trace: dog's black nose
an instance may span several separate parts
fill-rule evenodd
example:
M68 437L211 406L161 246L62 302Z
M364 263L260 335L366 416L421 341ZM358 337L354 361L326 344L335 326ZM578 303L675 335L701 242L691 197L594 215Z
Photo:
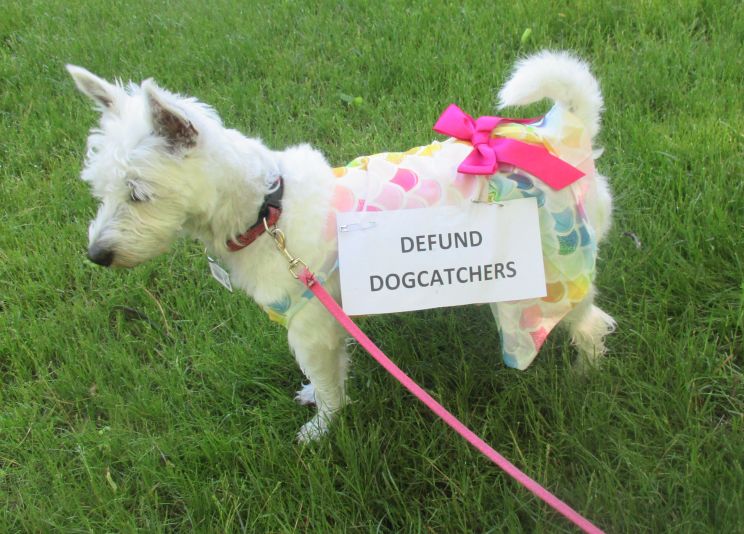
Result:
M112 264L114 256L114 252L109 249L98 247L94 245L89 248L88 253L88 258L94 263L105 267L109 267Z

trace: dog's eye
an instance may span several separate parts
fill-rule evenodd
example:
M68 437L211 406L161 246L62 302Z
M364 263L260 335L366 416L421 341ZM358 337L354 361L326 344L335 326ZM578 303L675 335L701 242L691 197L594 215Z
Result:
M146 197L141 193L135 190L136 189L131 189L130 192L130 200L135 203L139 202L143 202L147 200L147 197Z
M129 197L131 201L135 203L144 202L150 200L150 197L146 191L136 182L131 180L127 182L129 190Z

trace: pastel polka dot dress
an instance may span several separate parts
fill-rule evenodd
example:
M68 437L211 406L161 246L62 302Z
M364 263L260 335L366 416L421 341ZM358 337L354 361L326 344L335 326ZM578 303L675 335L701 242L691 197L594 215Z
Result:
M528 197L535 197L539 207L540 226L548 296L541 298L491 304L501 334L503 357L506 365L524 370L534 359L551 330L571 309L588 295L595 274L596 240L583 208L584 197L590 187L595 187L593 179L594 169L590 140L579 119L563 108L556 106L538 122L530 124L507 123L496 128L491 134L545 146L550 152L585 173L584 177L559 190L552 189L539 179L523 170L509 165L500 165L497 173L487 176L463 174L456 170L473 149L471 143L452 138L403 152L385 153L357 158L344 167L334 168L337 181L323 241L330 244L326 258L313 266L326 279L336 268L336 213L352 211L379 211L459 205L477 200L496 202ZM313 295L299 290L297 295L287 297L283 302L266 307L272 318L285 324Z

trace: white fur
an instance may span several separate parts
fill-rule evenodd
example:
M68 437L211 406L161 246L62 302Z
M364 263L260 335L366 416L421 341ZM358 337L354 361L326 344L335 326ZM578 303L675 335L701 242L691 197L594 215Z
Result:
M315 397L315 389L313 383L307 383L302 386L301 390L297 391L294 399L298 404L303 405L312 405L316 404Z
M603 100L598 82L591 73L587 64L565 52L544 51L520 61L516 64L512 76L499 93L499 107L529 104L547 98L564 106L579 117L586 125L592 139L599 132L600 122L600 115L603 109Z
M93 259L103 251L110 253L111 266L133 267L163 252L182 233L199 238L230 272L233 285L242 289L263 306L296 289L298 282L288 275L286 260L277 251L268 234L240 252L229 252L225 243L255 222L258 209L277 176L284 178L283 214L278 224L292 252L300 258L313 258L326 244L318 240L327 219L334 180L331 169L321 154L306 144L274 152L261 142L224 127L214 110L198 101L167 92L148 79L140 85L110 84L79 67L67 66L79 89L93 100L102 113L99 127L91 131L83 177L101 204L89 230L89 253ZM327 430L331 418L346 402L344 387L349 363L342 330L315 299L311 301L293 318L288 331L289 344L309 382L295 397L302 404L316 403L318 412L297 435L303 441L314 439ZM545 53L521 61L500 94L502 105L521 104L549 97L569 107L588 124L593 136L598 130L602 101L597 84L585 64L565 54ZM604 349L601 338L615 325L611 318L593 305L593 292L567 322L584 361L593 361ZM598 175L586 203L588 215L599 236L605 236L610 223L611 198L605 178ZM326 283L331 293L338 297L338 279L334 276Z

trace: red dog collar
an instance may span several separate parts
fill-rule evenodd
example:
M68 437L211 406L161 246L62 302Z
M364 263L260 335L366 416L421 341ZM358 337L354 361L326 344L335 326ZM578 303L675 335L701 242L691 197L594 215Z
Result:
M274 191L265 196L264 200L259 210L256 222L245 232L226 242L228 249L233 252L238 251L250 245L266 231L266 227L272 228L278 221L282 212L283 180L280 176L277 181L278 185ZM263 223L265 218L266 224Z

